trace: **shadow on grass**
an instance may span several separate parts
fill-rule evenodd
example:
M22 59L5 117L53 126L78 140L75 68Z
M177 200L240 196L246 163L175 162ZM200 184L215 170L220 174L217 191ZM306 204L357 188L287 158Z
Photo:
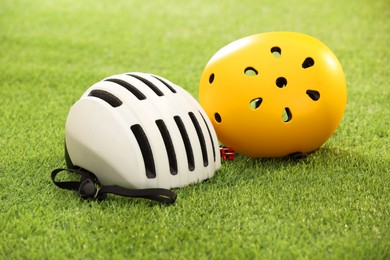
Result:
M238 185L246 186L242 183L254 181L257 179L267 182L271 179L275 182L275 178L283 179L287 178L291 180L308 182L323 178L341 178L346 175L358 177L361 176L380 176L387 173L387 178L389 178L390 170L388 166L390 162L384 158L377 157L373 155L367 155L356 153L352 151L338 147L334 147L324 146L316 151L308 154L306 158L298 160L291 157L277 158L250 158L243 155L238 155L234 161L223 161L221 169L217 172L215 177L202 183L209 183L211 190L215 186L234 187ZM208 187L201 187L206 189Z

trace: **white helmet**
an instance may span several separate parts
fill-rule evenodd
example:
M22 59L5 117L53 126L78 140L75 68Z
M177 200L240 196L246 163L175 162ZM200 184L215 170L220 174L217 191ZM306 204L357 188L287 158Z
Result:
M220 166L220 155L217 137L212 125L203 109L193 97L180 87L161 77L150 74L136 72L111 76L91 86L71 108L67 118L65 130L65 140L67 167L86 177L79 171L94 175L100 186L118 186L125 189L139 190L168 189L183 186L210 178ZM59 186L54 177L61 169L52 173L53 181ZM99 190L93 190L91 197L96 197Z

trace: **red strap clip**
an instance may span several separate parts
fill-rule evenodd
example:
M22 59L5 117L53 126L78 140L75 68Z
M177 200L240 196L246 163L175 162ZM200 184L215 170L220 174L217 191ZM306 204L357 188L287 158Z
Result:
M223 146L220 146L220 149L221 157L223 160L232 161L235 159L235 151L231 148Z

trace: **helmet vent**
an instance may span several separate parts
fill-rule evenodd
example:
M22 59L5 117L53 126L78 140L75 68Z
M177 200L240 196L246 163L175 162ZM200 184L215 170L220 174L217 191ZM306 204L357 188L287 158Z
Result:
M99 98L103 100L113 107L117 107L121 105L122 105L122 101L119 98L112 94L104 90L94 89L87 95L94 97Z
M315 101L319 100L320 96L320 93L318 91L314 90L307 90L306 93L313 101Z
M151 179L152 178L156 178L156 173L153 155L151 147L147 137L142 127L138 124L137 124L130 127L136 139L142 154L144 162L146 176Z
M283 110L282 117L283 122L287 122L286 123L290 121L291 121L292 117L292 115L290 109L287 107Z
M262 98L256 98L250 101L250 107L253 109L258 109L260 106L263 100Z
M212 84L214 80L215 76L215 75L216 74L212 73L209 78L209 83Z
M312 67L314 65L314 61L311 57L307 57L302 64L302 68L306 69L307 68Z
M170 171L172 175L176 175L178 171L177 164L176 154L174 148L171 137L167 128L163 120L159 119L161 120L156 120L156 125L157 125L163 139L168 157Z
M175 116L174 119L179 130L185 147L187 158L188 165L188 169L192 172L195 168L194 156L190 140L184 124L182 120L179 116Z
M281 56L281 48L276 46L274 47L272 47L270 51L271 51L272 55L276 58L280 58Z
M132 74L125 74L127 75L135 78L139 80L149 87L153 92L159 96L164 96L163 92L155 85L153 83L146 79L140 76Z
M200 143L202 154L203 162L203 164L205 167L209 165L208 158L207 149L205 139L202 130L196 117L193 112L190 112L188 113L194 126L197 133L198 138Z
M208 125L203 115L201 115L203 114L199 112L207 128L209 135L212 145L214 163L216 160L216 155L214 143L214 140L211 133Z
M161 79L160 78L153 75L150 76L152 76L158 80L166 86L172 93L176 93L176 90L169 84L165 81Z
M244 73L248 76L254 76L258 75L258 71L252 67L247 67L244 71Z
M214 119L215 119L217 123L221 123L222 121L222 119L219 113L215 113L214 115Z
M286 78L282 77L280 77L276 79L276 83L277 87L282 88L287 86L287 82Z
M108 79L103 80L105 81L112 82L117 84L123 87L133 94L135 96L140 100L142 100L146 99L146 96L135 87L129 83L125 81L120 79L110 78Z

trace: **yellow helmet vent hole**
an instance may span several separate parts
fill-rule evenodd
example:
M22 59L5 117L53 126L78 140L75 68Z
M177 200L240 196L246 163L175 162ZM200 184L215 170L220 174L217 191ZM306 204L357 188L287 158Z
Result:
M319 100L320 96L320 93L318 91L314 90L307 90L306 93L313 101L315 101Z
M306 69L307 68L314 66L314 61L311 57L307 57L302 64L302 68Z
M215 119L217 123L221 123L222 121L222 119L219 113L215 113L214 116Z
M279 47L275 46L276 47L272 47L271 50L272 55L276 58L280 58L281 56L281 49Z
M256 98L250 101L250 107L253 109L258 109L260 106L262 102L262 98Z
M248 76L254 76L258 75L258 71L252 67L247 67L244 71L244 73Z
M287 86L287 82L286 78L282 77L280 77L276 79L276 83L277 87L282 88Z
M290 121L291 121L292 117L292 115L290 109L287 107L283 110L282 117L283 122L287 122L286 123Z
M209 78L209 83L212 84L214 80L215 76L214 73L212 73Z

